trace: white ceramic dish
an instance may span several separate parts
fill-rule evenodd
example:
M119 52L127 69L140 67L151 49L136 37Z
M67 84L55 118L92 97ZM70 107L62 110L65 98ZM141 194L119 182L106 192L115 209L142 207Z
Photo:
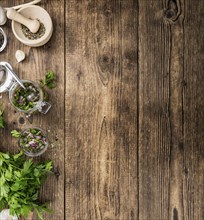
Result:
M0 214L0 220L9 220L7 219L14 220L18 220L17 216L11 216L9 213L9 209L5 209L1 211Z
M44 24L45 28L45 34L40 38L35 40L31 40L25 37L22 31L22 28L20 23L13 21L12 22L12 30L16 38L21 42L26 45L33 47L38 47L43 45L47 43L51 37L52 35L53 30L53 26L52 21L50 16L46 10L39 6L34 5L30 5L22 8L19 10L17 11L19 12L24 16L31 19L38 19Z

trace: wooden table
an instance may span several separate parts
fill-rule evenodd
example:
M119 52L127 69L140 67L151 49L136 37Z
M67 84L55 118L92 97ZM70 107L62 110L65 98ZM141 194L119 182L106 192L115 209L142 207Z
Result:
M3 94L3 103L7 127L0 132L0 149L3 151L18 152L18 144L10 136L10 130L36 126L41 127L47 131L52 145L40 159L53 159L55 175L50 176L42 190L41 201L50 201L50 205L56 213L45 217L50 220L97 220L101 219L124 220L182 220L204 220L204 82L203 78L204 60L204 0L53 0L46 0L39 4L49 12L53 20L54 32L48 44L39 48L31 48L18 42L12 33L10 21L3 27L9 37L8 47L0 55L0 60L9 61L21 79L30 79L36 82L43 77L47 70L54 70L57 75L57 87L49 92L52 108L47 115L38 114L33 117L32 124L21 114L13 109L8 101L8 94ZM26 52L26 60L21 63L16 62L14 54L18 48ZM26 2L22 0L1 1L1 6L10 6Z

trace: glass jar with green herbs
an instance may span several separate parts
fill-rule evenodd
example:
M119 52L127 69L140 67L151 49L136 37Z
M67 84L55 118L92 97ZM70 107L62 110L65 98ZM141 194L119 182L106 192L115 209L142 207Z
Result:
M44 153L47 149L48 145L48 142L47 137L44 131L40 128L28 128L21 133L19 139L19 143L22 150L26 155L32 157L39 156Z
M9 92L9 98L12 105L18 110L25 113L30 114L38 110L39 111L42 113L46 114L50 108L52 106L51 105L43 100L44 98L43 92L41 88L35 83L33 81L27 80L21 80L25 88L21 87L18 83L15 83L11 88Z

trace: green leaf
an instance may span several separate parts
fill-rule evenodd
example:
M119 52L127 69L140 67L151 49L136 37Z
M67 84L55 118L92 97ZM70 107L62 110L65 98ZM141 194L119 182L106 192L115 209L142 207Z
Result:
M53 166L52 165L52 161L48 161L46 164L45 170L46 169L47 171L51 171L51 170Z
M2 153L1 151L1 156L6 159L9 159L10 157L10 155L5 153Z
M42 215L43 212L52 213L54 212L50 209L48 208L47 207L45 204L40 206L35 207L35 209L39 218L42 220L44 220L43 216Z
M15 161L21 157L22 157L23 153L21 150L20 153L14 155L13 157Z
M4 128L6 124L6 123L3 116L4 112L2 109L2 105L0 103L0 128Z
M12 178L12 172L11 172L8 170L7 169L5 173L5 177L7 180L11 180Z
M5 184L6 180L4 175L3 174L0 178L0 187L1 187Z
M43 206L42 204L42 210L48 213L54 213L53 210L52 210L46 207L48 206L44 204Z
M20 185L17 181L15 184L11 186L11 190L15 192L19 191L20 189Z
M20 178L21 176L21 172L19 171L14 171L14 176L15 174L16 178Z
M4 116L0 116L0 128L4 128L6 123L5 122L4 118L2 117Z
M23 171L24 173L28 173L30 170L30 168L32 165L33 164L32 159L30 159L26 161L23 166Z
M38 207L35 208L37 214L40 219L40 220L44 220L44 219L42 215L42 210Z
M41 79L40 82L42 86L46 86L50 89L52 89L56 87L56 85L54 81L55 81L55 73L52 71L48 71L45 76L45 79Z
M30 206L29 206L24 205L24 207L23 205L21 209L21 213L24 217L28 217L28 215L32 209Z
M39 177L40 175L40 171L39 170L35 168L34 171L34 175L35 177Z
M33 194L31 198L33 199L31 200L37 200L38 196L38 193L34 193L36 194Z
M0 196L0 197L5 198L9 197L8 196L9 191L10 191L8 186L6 185L2 186L1 185Z
M13 216L16 214L17 214L17 209L14 209L11 205L9 208L9 214Z
M20 132L19 132L16 130L12 130L11 133L12 137L18 138L19 136L20 138Z
M5 200L6 199L0 199L0 210L4 209L6 207L7 203Z

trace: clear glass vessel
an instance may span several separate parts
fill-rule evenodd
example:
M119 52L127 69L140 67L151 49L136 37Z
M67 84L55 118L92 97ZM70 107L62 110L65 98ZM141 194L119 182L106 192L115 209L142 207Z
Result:
M20 85L13 77L5 68L5 65L7 65L12 69L11 65L5 62L0 62L0 93L8 91L9 93L9 99L11 103L18 111L26 113L28 116L37 111L42 112L40 113L46 114L49 110L51 108L51 104L45 101L44 100L44 94L42 89L39 85L34 82L30 80L20 80L22 84L26 87L25 85L29 85L31 88L28 87L24 90ZM15 96L19 95L19 97ZM37 98L36 96L37 93Z
M44 97L42 89L34 82L29 80L21 80L24 86L25 85L27 84L32 85L32 88L35 88L37 92L38 97L37 101L35 98L36 98L35 94L36 92L32 94L29 94L24 98L27 99L27 102L31 102L33 101L33 105L28 107L27 109L23 108L22 109L19 105L18 106L16 101L15 103L15 96L17 92L18 91L22 88L21 87L18 83L15 83L9 90L9 99L11 103L18 111L23 112L29 115L33 113L34 112L38 111L44 114L46 114L49 110L51 107L51 106L48 102L44 101ZM35 100L34 102L33 100L34 98Z
M5 48L7 44L7 36L3 29L1 27L0 29L0 52L2 52Z
M34 157L42 155L47 149L48 148L48 144L47 135L46 135L44 130L40 128L28 128L23 131L22 131L20 136L19 139L19 143L20 147L24 154L30 157Z

